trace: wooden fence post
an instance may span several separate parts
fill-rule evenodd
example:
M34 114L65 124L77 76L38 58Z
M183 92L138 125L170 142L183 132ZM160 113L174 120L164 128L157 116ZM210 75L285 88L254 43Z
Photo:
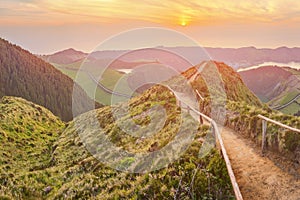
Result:
M187 111L189 115L190 113L190 108L191 107L187 106Z
M203 119L201 115L199 117L200 124L203 124Z
M266 120L262 120L262 148L261 152L263 156L266 144L266 136L267 132L266 134L267 128L267 121Z

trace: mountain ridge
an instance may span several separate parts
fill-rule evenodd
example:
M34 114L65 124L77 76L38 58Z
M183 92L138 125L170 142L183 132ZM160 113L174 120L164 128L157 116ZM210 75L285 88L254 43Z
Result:
M235 69L243 68L252 66L266 62L280 62L284 63L293 62L300 62L300 47L285 47L285 46L274 48L258 48L249 46L251 47L230 48L208 47L203 47L208 54L212 60L216 60L224 62L228 65L232 66ZM200 58L198 54L199 54L200 47L163 47L156 47L159 49L169 50L184 56L195 65L205 60L204 58ZM125 53L129 52L131 50L102 50L89 53L84 53L89 55L89 58L100 59L112 58L114 59L120 56Z
M1 72L0 77L0 97L5 96L19 96L46 107L58 116L60 116L63 120L68 121L72 119L74 114L75 116L79 114L87 111L86 102L93 102L79 86L73 82L73 80L68 77L51 65L43 60L35 56L28 51L21 48L21 47L14 45L3 39L0 39L0 68ZM78 109L73 112L72 107L72 100L74 94L74 98L78 98ZM73 89L76 89L77 93L73 93Z

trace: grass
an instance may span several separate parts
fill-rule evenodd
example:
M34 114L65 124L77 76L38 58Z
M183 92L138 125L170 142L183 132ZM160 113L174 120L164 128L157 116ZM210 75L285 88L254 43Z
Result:
M274 98L270 101L268 103L269 105L278 106L286 104L289 102L299 94L299 91L297 87L297 82L293 81L294 82L290 82L286 81L287 82L282 83L282 87L287 87L281 93L281 94ZM282 112L282 113L290 115L294 115L300 111L299 106L300 105L296 106L298 105L294 103L279 111ZM300 75L300 71L290 68L283 68L288 71L293 75L297 77Z
M279 96L268 103L268 104L275 105L283 105L289 102L299 94L299 92L298 90L295 90L287 92L284 94ZM285 114L291 115L295 115L300 109L300 107L296 102L299 102L299 97L295 102L282 109L280 110L279 111Z
M76 71L80 68L82 61L81 61L67 65L53 64L55 67L74 80L85 90L89 97L105 105L111 105L112 95L106 92L100 88L96 86L95 82L84 72L80 71ZM102 66L98 66L94 65L90 66L85 66L84 64L84 69L86 69L95 77L99 76L102 72L102 78L99 82L104 85L107 89L115 90L115 86L124 74L115 70L111 69L106 69L103 73ZM128 91L129 86L128 85L126 79L122 79L122 81L119 85L117 90L121 93L126 93L123 91Z
M210 133L209 126L199 126L191 117L187 116L187 123L181 124L180 109L176 107L175 100L171 93L162 86L155 86L147 91L141 96L133 98L129 102L130 110L126 115L115 121L111 113L112 109L120 109L125 104L119 104L114 107L105 107L93 112L83 114L65 126L62 122L47 112L43 123L35 118L40 107L22 100L25 105L21 104L17 107L11 107L7 113L14 112L10 117L19 119L23 109L24 111L31 114L15 122L23 124L28 121L28 138L25 133L23 138L36 140L34 149L29 142L22 143L22 148L29 150L22 151L23 155L17 153L2 157L2 163L13 160L15 164L2 165L0 184L0 199L59 199L63 198L72 199L166 199L174 198L183 199L234 199L229 177L227 172L225 163L218 151L213 148L206 157L199 158L199 151L202 145L203 138ZM88 140L89 144L98 146L102 136L108 137L114 144L132 153L142 152L147 153L155 146L155 150L161 149L173 140L180 126L185 133L190 131L191 127L195 127L194 138L191 143L180 157L163 168L147 173L131 173L118 171L105 165L97 160L88 152L79 135L81 130L94 135L98 140ZM144 127L151 124L148 117L141 114L150 108L159 105L166 109L166 121L159 131L142 140L125 133L118 128L118 123L127 122L132 116L136 123ZM125 157L116 163L116 168L123 169L133 164L136 160L131 157ZM1 134L6 136L15 134L12 124L6 127L3 120ZM89 121L96 117L102 130L91 128ZM157 160L157 165L164 165L171 156L166 154ZM3 140L4 146L17 144L19 135L13 141ZM100 152L101 155L111 153L111 147ZM42 135L41 130L53 133L51 137ZM1 154L8 154L12 151L7 148ZM11 167L10 171L6 171L7 166ZM19 101L12 98L11 102ZM29 157L30 152L35 156ZM181 139L185 138L182 134Z
M269 100L269 98L263 95L258 95L258 97L262 102L267 103Z
M289 102L299 94L299 91L295 90L297 91L292 91L285 95L280 101L280 105L283 105Z
M63 122L56 117L49 111L42 107L22 99L13 97L3 97L0 103L0 140L1 144L0 149L0 171L1 175L0 182L0 199L4 198L4 196L18 198L21 190L22 192L21 182L30 185L30 182L26 182L22 177L23 175L36 170L42 170L48 167L48 163L51 157L52 145L58 138L65 126ZM26 190L21 193L26 193ZM14 194L18 194L15 197Z
M292 115L287 115L277 111L274 111L266 107L258 108L254 106L250 106L243 102L228 102L227 105L228 112L227 115L226 125L230 127L248 137L251 138L259 144L261 144L262 122L263 121L256 116L259 114L292 127L300 129L300 118ZM278 126L268 122L267 134L267 138L268 148L278 153L282 154L292 160L297 160L297 152L296 147L300 146L300 139L299 134L282 128ZM293 140L289 139L293 137Z
M297 113L299 109L300 106L296 103L293 103L288 106L280 110L282 112L289 115L293 115Z
M67 124L63 123L44 108L18 98L5 97L0 104L1 112L0 132L2 147L0 189L0 199L169 199L235 199L224 160L215 147L204 157L199 156L200 150L207 135L211 135L210 127L204 125L200 126L194 119L177 106L175 96L164 87L157 85L147 90L142 94L131 99L127 102L101 108L81 115ZM236 130L248 135L256 140L260 140L261 122L256 115L261 114L294 127L300 127L299 118L282 114L271 110L260 103L256 97L244 87L239 77L234 75L230 69L220 65L218 70L222 70L223 76L231 76L223 79L228 98L226 104L228 111L226 124ZM282 151L294 153L299 145L300 137L285 130L279 137ZM211 113L207 88L203 87L203 79L198 78L192 84L193 88L199 90L207 99L202 111L207 114ZM269 124L268 131L268 142L271 146L275 144L273 135L278 132L278 127ZM163 152L153 159L140 159L134 155L141 154L148 154L152 152ZM150 108L161 107L165 112L154 116ZM116 119L112 111L123 111L128 105L128 112L122 113ZM182 79L174 79L178 90L184 90L180 86ZM172 155L177 155L181 147L184 151L177 159L172 160ZM109 163L101 162L94 157L111 159ZM116 155L113 148L121 149L124 154ZM189 139L191 138L190 145L179 146ZM126 170L134 170L139 173L127 173ZM151 135L147 135L150 130L155 130ZM132 123L141 127L135 129ZM193 73L193 69L184 74ZM107 139L110 143L102 143ZM167 146L169 151L163 151ZM186 116L183 121L181 115ZM151 172L144 171L151 168Z

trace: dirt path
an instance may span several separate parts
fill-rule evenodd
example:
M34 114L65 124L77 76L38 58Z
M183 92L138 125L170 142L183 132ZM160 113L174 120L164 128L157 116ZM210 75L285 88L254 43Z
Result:
M256 146L248 139L244 138L231 129L225 127L221 131L221 135L225 145L230 161L244 200L300 200L300 180L296 180L293 176L285 172L274 164L271 160L266 157L262 157ZM194 103L187 96L177 92L175 92L176 96L188 105ZM191 112L192 117L199 121L198 115L192 112Z
M223 128L222 133L222 137L224 141L226 149L230 159L234 172L242 194L245 200L300 200L300 180L296 181L294 177L283 171L278 167L270 160L266 157L263 157L257 152L253 149L253 145L251 145L251 141L248 140L239 135L232 130L228 128Z

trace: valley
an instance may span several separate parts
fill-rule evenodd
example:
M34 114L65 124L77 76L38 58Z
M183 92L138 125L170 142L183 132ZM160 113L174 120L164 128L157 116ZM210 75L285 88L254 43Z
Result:
M256 69L252 69L245 71L240 71L239 73L242 77L246 84L260 99L268 104L272 108L286 114L293 115L298 115L300 108L298 102L298 98L300 94L300 71L296 69L288 67L269 66L265 66Z

